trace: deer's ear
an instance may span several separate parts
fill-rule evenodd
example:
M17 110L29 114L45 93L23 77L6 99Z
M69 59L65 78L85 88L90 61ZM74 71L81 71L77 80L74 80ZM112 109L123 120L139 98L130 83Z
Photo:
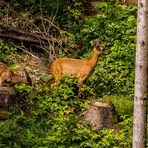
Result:
M111 52L109 50L105 49L102 50L103 54L109 54Z
M101 44L101 43L100 39L96 39L90 42L91 46L96 47L100 46Z

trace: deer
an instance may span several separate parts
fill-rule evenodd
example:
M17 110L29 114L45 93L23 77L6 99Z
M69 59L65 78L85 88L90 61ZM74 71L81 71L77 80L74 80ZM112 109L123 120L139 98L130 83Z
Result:
M28 73L27 72L25 68L24 72L25 70L25 77L22 76L15 73L11 70L9 69L7 65L1 62L0 63L0 87L2 87L4 83L5 82L9 82L13 84L22 83L23 83L27 84L32 85L32 83L31 78L30 78Z
M121 0L122 4L131 5L137 5L138 4L138 0L122 0L122 2Z
M63 75L70 76L74 76L78 79L78 83L80 87L84 82L92 73L97 63L99 57L103 54L109 54L109 50L104 49L101 45L102 45L99 39L96 39L93 44L94 48L93 46L92 57L91 55L90 59L82 59L64 58L58 58L54 61L53 61L49 67L49 71L53 76L53 77L50 84L54 82L58 84L60 81Z

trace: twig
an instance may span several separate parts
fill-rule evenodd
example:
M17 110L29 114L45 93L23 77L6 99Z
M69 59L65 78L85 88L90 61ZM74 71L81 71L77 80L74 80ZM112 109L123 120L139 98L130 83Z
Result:
M58 10L58 4L57 2L57 6L55 14L53 17L52 22L51 20L52 24L50 22L51 25L48 29L47 31L48 33L56 17ZM60 35L62 34L60 33L59 31Z
M60 29L50 21L45 18L42 18L43 20L49 23L53 26L59 31L59 32L61 36Z
M48 53L50 52L47 50L46 49L46 48L33 44L30 45L41 49L46 51Z
M12 44L15 48L17 48L28 54L42 62L39 57L36 56L30 52L26 50L25 50L22 48L18 46L17 46L11 42L8 43ZM23 47L24 47L24 46L23 45Z

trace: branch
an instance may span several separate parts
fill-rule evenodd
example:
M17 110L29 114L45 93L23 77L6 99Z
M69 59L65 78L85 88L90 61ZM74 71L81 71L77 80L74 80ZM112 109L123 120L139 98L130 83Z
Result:
M22 41L35 43L40 44L44 43L44 44L48 45L48 44L47 40L46 42L42 40L39 40L29 39L25 37L21 36L17 36L11 35L0 33L0 37L14 39L14 40L18 40Z

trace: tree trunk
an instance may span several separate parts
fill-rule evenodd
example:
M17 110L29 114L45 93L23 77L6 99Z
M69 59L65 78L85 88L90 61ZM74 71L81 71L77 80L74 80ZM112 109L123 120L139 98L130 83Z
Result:
M147 69L148 71L148 4L147 0L139 0L138 3L138 9L137 28L137 39L136 58L136 65L135 70L136 68L135 75L135 85L134 104L134 112L133 131L133 148L145 148L146 146L146 122L146 113L147 93L148 93L147 89L147 85L148 81L147 80L148 74Z

